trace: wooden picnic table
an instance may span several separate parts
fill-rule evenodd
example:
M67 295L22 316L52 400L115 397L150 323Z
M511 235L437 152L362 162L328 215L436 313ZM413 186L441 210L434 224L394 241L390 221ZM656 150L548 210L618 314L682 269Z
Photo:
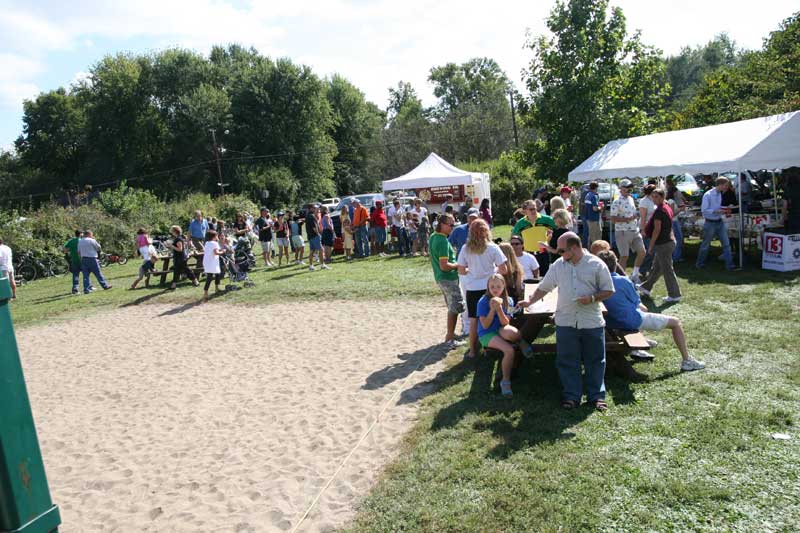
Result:
M172 274L172 270L170 268L170 263L172 260L172 254L159 258L162 262L161 268L159 270L155 270L146 274L145 279L145 286L149 287L151 275L160 276L160 285L165 285L168 275ZM196 275L197 274L203 271L203 258L204 254L195 252L190 255L187 261L187 263ZM194 266L190 263L193 258L195 261Z

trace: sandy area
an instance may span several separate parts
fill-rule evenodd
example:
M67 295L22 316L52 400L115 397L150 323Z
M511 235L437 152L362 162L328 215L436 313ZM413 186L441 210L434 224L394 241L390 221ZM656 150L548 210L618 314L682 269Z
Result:
M257 308L214 303L196 306L141 305L83 319L25 329L17 335L54 502L61 507L64 531L290 531L352 450L356 449L299 529L303 531L331 530L352 518L354 504L369 491L383 467L395 456L400 438L414 421L419 397L431 391L431 385L413 386L434 376L441 367L444 307L440 303L399 307L388 302L330 302L314 305L273 305ZM368 437L356 448L362 436L386 405L386 411ZM427 363L415 372L416 366L429 354ZM392 397L402 387L409 392ZM401 308L399 317L388 311Z

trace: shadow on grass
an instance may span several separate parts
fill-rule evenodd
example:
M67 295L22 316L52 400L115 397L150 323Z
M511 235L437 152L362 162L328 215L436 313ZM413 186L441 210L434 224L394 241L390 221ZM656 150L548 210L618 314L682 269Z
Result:
M30 303L34 304L38 304L58 301L75 296L70 292L64 294L43 298L33 299Z
M374 372L367 377L362 389L369 390L375 390L383 387L395 381L400 381L409 376L412 372L421 370L427 366L435 364L445 358L448 352L444 343L421 349L411 353L404 353L397 356L402 362L396 363ZM421 365L419 364L427 355L427 357Z

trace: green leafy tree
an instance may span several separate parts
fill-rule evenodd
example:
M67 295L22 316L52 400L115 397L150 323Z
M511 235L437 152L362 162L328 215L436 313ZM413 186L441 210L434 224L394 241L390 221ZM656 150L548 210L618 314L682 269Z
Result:
M656 50L642 44L638 33L627 38L625 20L621 8L609 9L608 0L572 0L568 2L558 1L546 22L553 37L540 36L531 43L534 57L527 75L527 85L530 92L530 101L524 118L529 127L536 129L537 138L526 147L526 160L536 166L543 178L564 180L569 171L609 140L652 132L665 123L664 103L670 87L665 80L664 63Z
M734 66L740 61L740 55L736 48L735 42L731 40L727 34L723 33L718 35L704 46L694 48L685 46L678 55L667 58L666 63L666 72L672 91L668 99L670 106L676 110L682 110L694 95L706 76L721 68Z
M383 133L383 175L387 178L392 178L405 173L409 171L423 160L435 147L432 141L433 133L433 127L429 119L429 111L424 108L422 103L416 92L408 82L399 81L397 86L389 89L389 106L387 110L388 124Z

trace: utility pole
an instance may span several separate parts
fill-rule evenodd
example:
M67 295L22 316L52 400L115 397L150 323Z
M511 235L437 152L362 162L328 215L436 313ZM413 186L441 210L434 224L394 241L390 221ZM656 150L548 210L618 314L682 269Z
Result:
M512 123L514 135L515 147L519 149L518 135L516 122L515 111L513 92L513 90L509 91L511 109L512 119Z
M214 128L209 129L212 136L213 146L216 162L218 178L219 180L218 184L221 189L221 194L224 196L225 193L224 188L227 184L223 183L221 168L220 157L220 152L218 147Z

